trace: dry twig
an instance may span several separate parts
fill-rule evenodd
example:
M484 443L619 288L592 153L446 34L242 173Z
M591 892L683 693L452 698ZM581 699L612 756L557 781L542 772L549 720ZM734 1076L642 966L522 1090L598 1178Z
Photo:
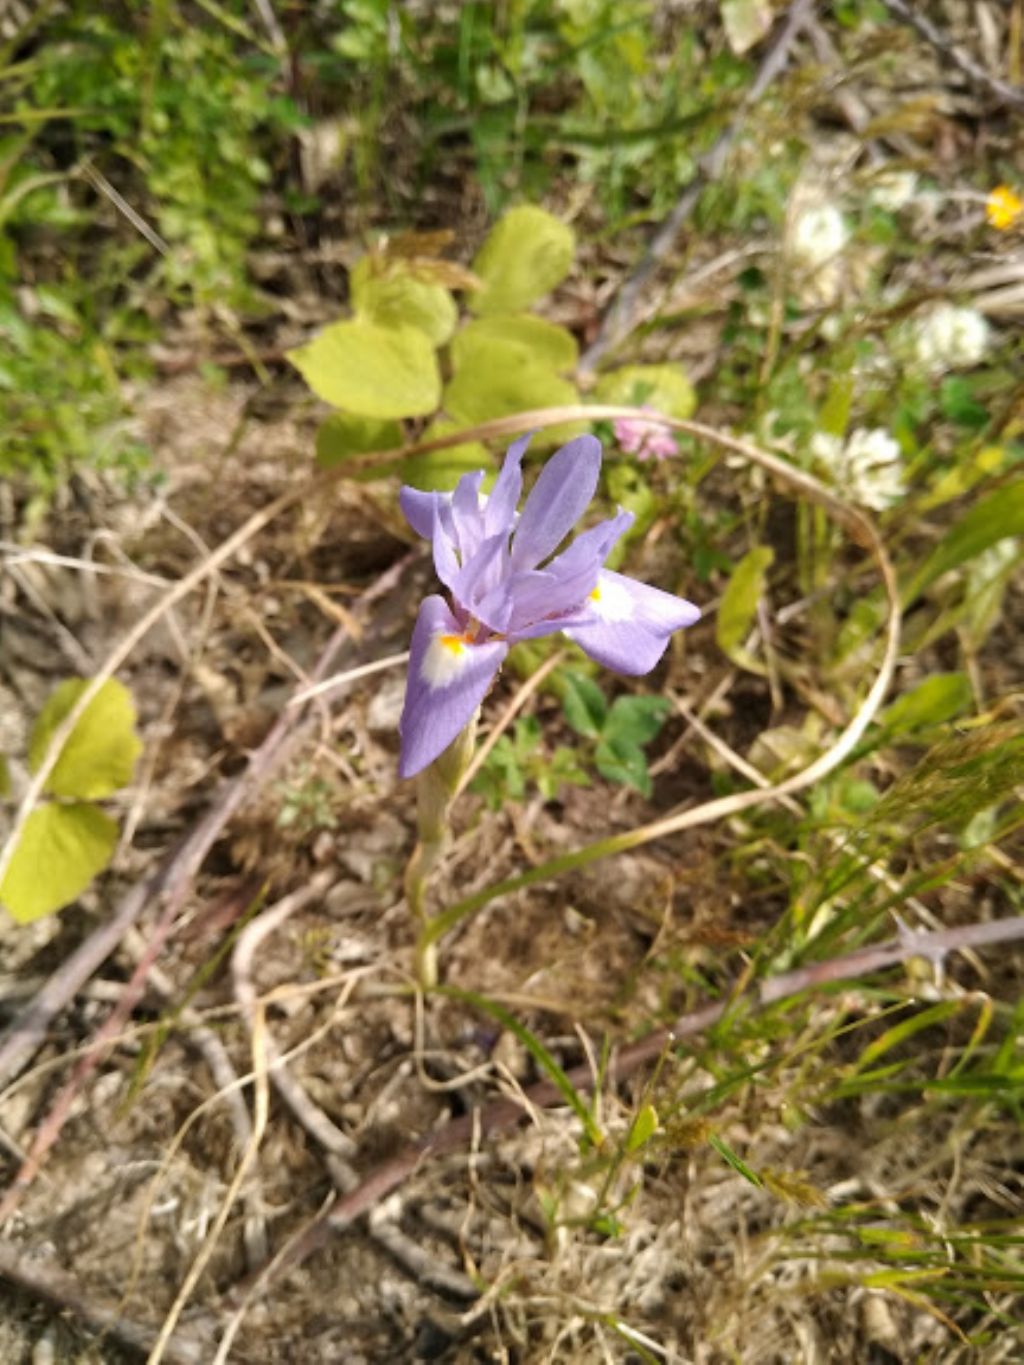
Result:
M946 62L954 66L973 83L980 86L1004 104L1017 109L1024 109L1024 89L1013 85L992 74L959 47L929 19L906 0L884 0L886 7L899 19L910 26L933 47Z
M0 1277L38 1299L44 1300L63 1313L68 1313L93 1330L113 1338L134 1351L147 1351L157 1335L152 1329L124 1318L119 1308L103 1305L92 1291L84 1292L74 1279L59 1267L44 1264L29 1251L10 1242L0 1240ZM206 1348L180 1334L168 1346L164 1358L176 1365L200 1365L207 1356Z
M608 350L617 344L629 330L641 296L651 277L668 256L683 226L694 210L704 190L721 174L733 145L751 109L785 68L792 43L811 11L812 0L793 0L788 13L768 47L756 76L739 110L698 164L695 174L668 217L655 234L644 256L616 293L614 303L603 319L598 334L581 358L579 368L582 374L592 373Z

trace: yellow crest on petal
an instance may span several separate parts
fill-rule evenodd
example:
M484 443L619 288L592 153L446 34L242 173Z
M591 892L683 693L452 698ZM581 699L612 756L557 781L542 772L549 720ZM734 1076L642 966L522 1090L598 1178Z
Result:
M451 683L468 662L471 642L465 635L442 632L434 635L424 654L420 668L422 679L431 688L444 687Z

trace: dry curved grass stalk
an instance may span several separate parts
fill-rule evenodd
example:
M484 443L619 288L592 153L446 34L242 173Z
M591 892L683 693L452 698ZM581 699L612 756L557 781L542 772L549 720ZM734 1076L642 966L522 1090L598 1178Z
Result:
M336 470L315 475L307 482L291 488L257 512L167 592L139 620L116 645L52 735L46 751L22 798L0 855L1 884L26 823L41 796L62 749L95 696L162 616L216 571L277 516L316 491L326 489L347 474L405 457L434 452L469 441L505 437L533 428L544 428L566 422L634 418L652 421L739 454L803 496L825 508L859 543L869 549L881 573L889 602L886 652L876 680L855 719L828 753L837 755L836 764L851 751L880 705L891 679L899 638L899 604L894 572L883 544L871 521L861 512L833 494L815 478L753 444L698 422L672 418L633 405L571 405L530 411L484 423L445 436L363 456ZM778 789L778 794L798 790L831 770L835 763L813 766ZM687 823L661 830L665 833L691 826ZM731 812L724 808L708 818L719 818Z
M895 573L874 523L812 477L752 443L700 423L652 415L649 410L623 405L577 405L535 411L495 420L435 441L419 443L400 452L379 452L354 463L366 468L399 454L424 453L468 440L510 435L532 427L546 427L568 421L609 420L626 417L660 421L666 427L732 451L762 469L795 493L823 507L874 558L888 599L884 655L875 678L857 712L829 749L800 773L770 788L732 795L664 818L561 858L465 900L437 917L438 937L474 910L498 896L569 870L584 863L722 818L762 803L783 798L812 784L841 764L849 756L880 707L891 681L899 643L900 609ZM1 879L18 838L66 741L93 697L163 614L206 579L281 512L340 476L331 472L290 490L255 514L159 600L113 650L54 736L23 800L0 858ZM254 1158L266 1119L264 1108L218 1221L186 1280L165 1323L151 1360L159 1360L187 1298L212 1253L213 1240L222 1228L248 1168ZM373 1205L378 1194L396 1185L392 1177L381 1171L342 1202L345 1222ZM268 1084L266 1058L261 1051L261 1065L256 1067L257 1099ZM329 1222L337 1226L342 1211L336 1210Z

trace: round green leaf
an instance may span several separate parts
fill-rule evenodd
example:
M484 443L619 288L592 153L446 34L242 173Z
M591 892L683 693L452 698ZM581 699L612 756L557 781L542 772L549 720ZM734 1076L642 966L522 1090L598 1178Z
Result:
M401 465L399 472L404 482L424 491L451 491L464 473L481 469L489 470L492 462L486 447L480 442L470 441L438 451L409 457ZM424 433L425 440L441 437L458 430L462 424L439 418Z
M456 369L473 364L489 362L489 343L496 341L521 348L526 360L558 372L574 370L578 357L578 347L574 336L567 329L530 314L496 314L471 321L455 335L452 345L453 363Z
M331 468L355 456L370 452L394 449L403 445L401 429L396 421L369 418L349 413L334 413L327 417L318 430L316 437L316 462L323 468Z
M45 784L45 790L54 795L83 799L104 798L130 782L142 745L135 731L136 712L130 692L115 679L108 679L89 704L65 744ZM35 773L42 763L53 734L78 701L89 680L71 679L60 684L46 701L34 725L29 742L29 768Z
M0 901L17 922L28 923L53 912L74 901L111 859L119 832L116 822L95 806L83 803L71 805L44 804L36 808L28 818L0 887Z
M489 340L486 344L487 362L470 365L458 370L444 392L444 406L447 412L461 424L468 425L533 409L577 404L579 400L574 385L530 360L522 348L512 343ZM566 423L539 433L536 444L543 447L569 439L587 427L578 423Z
M441 285L401 273L396 265L388 265L386 273L374 270L371 256L363 256L350 274L352 304L358 318L386 327L412 326L424 333L435 348L447 343L454 332L458 316L457 306L450 292Z
M511 210L503 216L488 235L473 264L473 271L483 282L483 287L471 295L468 302L475 313L486 314L517 312L529 307L559 284L569 272L575 255L575 235L569 226L544 210L534 206L521 206Z
M355 413L384 420L432 414L438 404L441 386L435 351L427 337L414 326L384 327L362 320L334 323L306 345L287 353L287 358L298 369L314 393L328 403Z
M593 391L593 398L599 403L648 406L669 416L685 420L692 415L696 407L696 397L693 387L680 365L669 363L653 365L630 365L599 376Z

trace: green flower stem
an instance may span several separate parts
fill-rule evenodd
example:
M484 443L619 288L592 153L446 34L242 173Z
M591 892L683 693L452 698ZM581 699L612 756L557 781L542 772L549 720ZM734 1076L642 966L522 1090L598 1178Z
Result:
M417 819L418 841L406 869L404 884L408 906L420 925L414 956L415 976L422 989L428 990L438 985L437 942L440 936L431 933L432 922L427 903L429 881L444 852L448 839L450 810L458 791L460 782L473 757L478 711L452 743L417 779Z

